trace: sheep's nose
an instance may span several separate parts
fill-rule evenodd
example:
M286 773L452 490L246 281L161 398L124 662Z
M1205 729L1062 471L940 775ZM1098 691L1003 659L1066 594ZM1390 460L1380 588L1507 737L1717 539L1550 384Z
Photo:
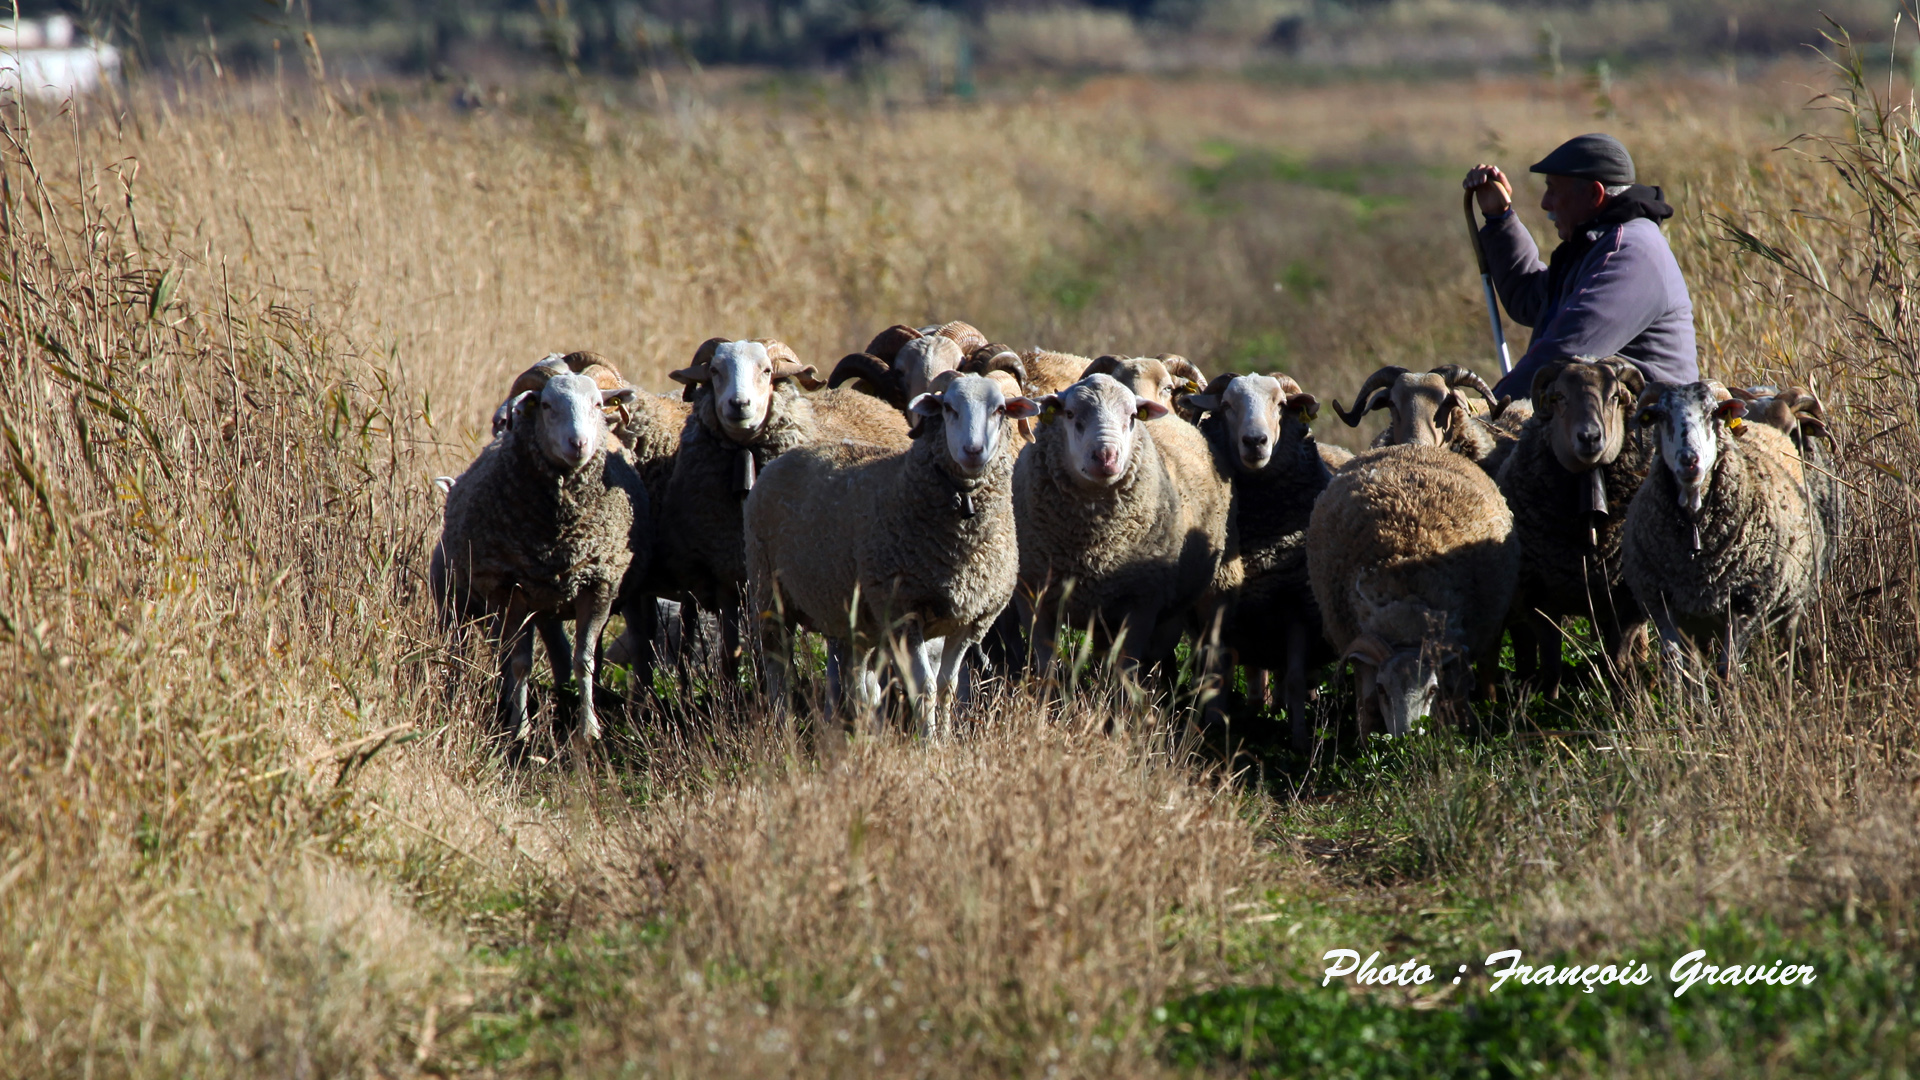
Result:
M1583 450L1590 453L1598 450L1603 442L1603 435L1599 427L1588 427L1580 430L1577 434L1577 442Z
M577 435L568 439L567 446L574 458L583 459L589 454L590 440L585 436Z
M1268 437L1264 434L1247 434L1242 436L1241 440L1244 446L1251 450L1260 450L1268 443Z
M970 459L978 459L984 456L985 449L983 444L977 443L969 443L964 445L962 449L964 454Z
M743 414L747 412L750 404L750 399L743 397L734 397L729 400L728 404L731 411L737 414Z
M1690 481L1697 480L1701 472L1698 455L1687 453L1676 456L1677 475L1683 480Z
M1099 447L1093 453L1095 471L1103 475L1113 475L1119 473L1119 456L1118 449L1114 447Z

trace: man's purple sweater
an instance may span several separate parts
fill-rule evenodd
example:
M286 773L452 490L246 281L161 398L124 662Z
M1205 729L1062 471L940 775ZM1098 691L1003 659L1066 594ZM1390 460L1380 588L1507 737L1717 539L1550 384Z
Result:
M1650 381L1689 383L1699 380L1691 303L1681 272L1657 222L1643 217L1592 229L1592 247L1553 289L1536 245L1515 212L1487 221L1480 233L1495 286L1510 318L1534 329L1527 352L1495 388L1497 395L1528 396L1536 369L1561 358L1622 356L1634 363Z

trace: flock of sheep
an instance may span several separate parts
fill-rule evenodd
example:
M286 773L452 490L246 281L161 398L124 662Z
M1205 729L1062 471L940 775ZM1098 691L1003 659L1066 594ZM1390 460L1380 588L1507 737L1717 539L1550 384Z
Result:
M1276 671L1295 748L1309 748L1308 672L1328 662L1352 664L1360 730L1399 734L1489 692L1499 643L1511 631L1521 677L1554 694L1562 678L1562 621L1587 616L1606 643L1613 678L1630 670L1652 621L1673 670L1684 670L1688 639L1717 652L1727 674L1756 630L1781 622L1791 631L1832 562L1844 508L1821 404L1806 390L1653 384L1622 358L1562 361L1538 372L1528 400L1496 400L1482 378L1453 364L1424 373L1386 366L1366 379L1343 422L1385 409L1390 425L1358 456L1313 439L1318 400L1285 375L1204 375L1181 356L1088 358L992 343L967 323L934 327L891 327L821 380L780 341L709 339L673 378L685 388L677 398L640 392L594 353L549 356L518 377L494 417L494 438L449 491L430 578L444 615L459 624L488 619L501 653L500 732L523 746L536 633L562 685L571 672L565 731L598 737L592 690L603 628L617 610L628 629L607 651L649 681L663 614L679 601L689 631L702 611L716 615L723 657L738 657L743 627L754 634L765 693L784 710L796 627L826 637L828 708L875 718L889 683L900 688L926 736L943 731L984 670L1017 674L1055 662L1059 630L1074 627L1132 671L1165 670L1183 636L1193 642L1205 686L1242 664L1259 701Z

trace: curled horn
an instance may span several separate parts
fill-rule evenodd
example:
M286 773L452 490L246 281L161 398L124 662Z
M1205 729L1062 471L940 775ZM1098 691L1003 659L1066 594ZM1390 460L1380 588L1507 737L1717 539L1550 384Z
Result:
M1385 366L1370 375L1355 396L1355 404L1351 411L1343 408L1337 400L1332 401L1336 413L1348 427L1357 427L1362 417L1368 412L1385 404L1386 398L1376 396L1376 392L1385 390L1401 376L1407 373L1407 369L1396 366Z
M828 380L828 388L836 388L853 379L861 380L859 389L901 408L905 407L900 373L875 356L865 353L854 353L843 358L835 366Z
M1447 364L1433 369L1430 373L1442 376L1450 390L1464 385L1476 391L1491 404L1497 401L1492 389L1480 375L1457 364Z
M1028 385L1028 377L1025 366L1017 352L1007 346L996 344L983 344L973 349L959 370L985 375L997 371L1008 373L1024 388Z
M817 377L815 367L802 364L791 347L782 342L772 339L765 339L760 342L766 349L773 364L772 379L776 382L783 379L793 379L807 391L817 390L826 384Z
M1639 367L1630 361L1616 356L1597 361L1600 365L1608 369L1628 392L1629 396L1637 398L1647 385L1646 377Z
M1777 395L1779 399L1787 403L1800 431L1806 436L1824 438L1832 445L1835 440L1826 422L1823 403L1810 391L1801 387L1791 387Z
M1082 379L1095 374L1103 374L1117 378L1122 362L1120 358L1114 355L1108 354L1091 361L1081 373Z
M1203 373L1190 360L1176 354L1163 354L1158 357L1174 377L1191 382L1196 388L1206 386L1208 382Z
M1355 638L1342 653L1345 659L1362 661L1377 668L1386 664L1392 655L1392 649L1377 634L1365 633Z
M692 362L688 367L671 371L668 378L683 385L683 400L692 401L695 388L711 381L710 363L718 347L728 341L724 338L715 337L706 340L698 348Z
M552 354L536 363L516 377L509 390L509 399L529 391L537 392L543 389L552 376L566 369L563 359L557 354Z
M901 324L897 324L884 330L873 339L864 351L891 365L900 349L908 342L925 336L920 330Z
M1666 384L1654 383L1649 385L1639 394L1630 417L1629 421L1637 425L1643 410L1653 405L1657 404L1666 388Z
M989 343L983 333L968 323L956 320L943 325L936 331L937 335L955 341L964 356Z

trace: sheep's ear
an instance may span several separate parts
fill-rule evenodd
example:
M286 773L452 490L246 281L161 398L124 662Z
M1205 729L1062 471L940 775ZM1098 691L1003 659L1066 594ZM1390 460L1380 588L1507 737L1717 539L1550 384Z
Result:
M506 406L506 426L509 431L526 420L526 415L532 404L539 397L535 391L523 391L511 399Z
M1143 421L1150 421L1167 415L1170 410L1165 404L1148 398L1136 396L1136 418Z
M1744 417L1747 411L1747 403L1737 398L1730 398L1717 403L1713 411L1713 418L1720 420L1732 420Z
M1285 402L1286 410L1300 415L1304 420L1310 422L1316 418L1319 410L1319 402L1315 396L1307 393L1296 393L1288 397Z
M1058 417L1062 410L1062 405L1058 394L1052 394L1046 396L1039 401L1039 411L1038 418L1040 423L1045 424L1051 423Z
M1643 428L1649 428L1659 424L1662 415L1659 410L1652 406L1642 406L1633 417L1634 424Z
M1568 361L1557 361L1544 366L1534 373L1529 395L1533 401L1536 414L1544 418L1550 417L1553 411L1551 405L1546 399L1546 391L1567 366Z
M1022 396L1009 399L1005 402L1005 407L1007 416L1014 419L1027 419L1040 414L1042 410L1041 404L1029 398Z
M603 407L617 407L624 408L632 405L637 399L637 392L633 387L624 388L601 391L601 403Z
M1221 400L1219 395L1206 393L1188 393L1182 398L1182 402L1186 407L1202 413L1217 411L1221 406Z
M943 401L938 393L928 392L917 395L908 405L908 411L916 415L929 417L937 415L941 412Z

